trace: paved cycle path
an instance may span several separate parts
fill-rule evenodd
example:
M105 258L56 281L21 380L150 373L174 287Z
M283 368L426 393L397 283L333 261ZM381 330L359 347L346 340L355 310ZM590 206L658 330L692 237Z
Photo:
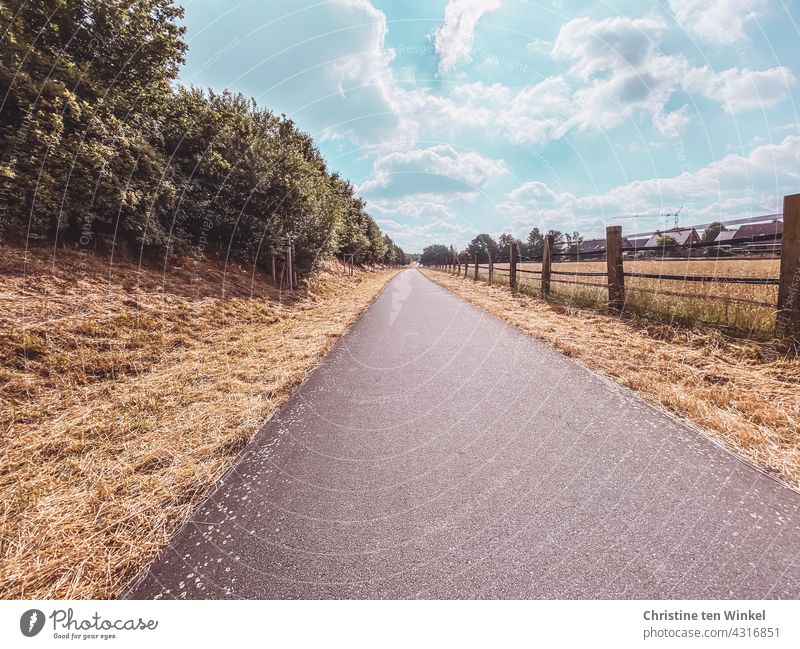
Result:
M411 269L399 274L253 441L211 494L125 596L138 598L800 598L800 497L630 392L476 308Z

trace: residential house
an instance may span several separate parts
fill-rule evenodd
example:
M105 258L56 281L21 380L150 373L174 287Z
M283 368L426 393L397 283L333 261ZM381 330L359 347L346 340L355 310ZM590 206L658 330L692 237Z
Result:
M655 248L659 246L659 240L663 237L670 237L676 240L678 247L689 247L701 243L701 239L697 232L694 228L674 228L661 231L657 231L649 237L644 247L649 248Z
M735 240L738 242L772 240L781 238L783 230L783 222L775 220L767 223L749 224L743 225L734 230L728 230L720 232L713 243L725 243L726 241Z

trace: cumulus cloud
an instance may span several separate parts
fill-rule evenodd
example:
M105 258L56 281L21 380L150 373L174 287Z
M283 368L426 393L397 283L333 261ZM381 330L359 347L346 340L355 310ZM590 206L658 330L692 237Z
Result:
M647 62L655 48L655 43L666 27L659 17L647 17L635 19L619 17L596 21L583 17L566 22L561 28L553 48L554 57L573 61L571 73L585 79L599 72L624 69L636 69L641 67Z
M438 68L439 74L445 74L462 63L470 61L475 31L480 18L485 14L499 9L501 4L500 0L449 0L445 10L444 23L433 31L433 39L436 53L439 57L439 63Z
M494 160L472 151L462 152L449 145L437 145L429 148L394 152L378 157L373 165L373 177L358 188L360 192L368 195L379 190L382 196L397 196L418 194L453 193L473 193L478 188L483 186L491 177L501 175L507 172L505 163L501 160Z
M553 46L553 42L539 38L535 38L525 46L527 50L530 54L538 54L543 55L551 53Z
M673 12L678 23L692 35L701 40L716 44L733 44L746 38L745 29L747 24L755 20L767 10L769 0L669 0L669 5Z
M427 245L453 242L458 248L465 241L477 234L477 230L467 225L439 220L435 220L422 224L412 224L400 222L396 220L379 218L375 220L383 231L389 235L393 240L406 250L420 251Z
M568 192L558 192L538 181L530 181L508 193L507 200L497 208L504 213L520 234L534 225L565 229L573 227L582 228L588 234L600 234L605 223L613 223L623 214L656 214L683 205L688 205L687 213L696 221L708 221L718 218L754 215L778 211L780 197L800 187L800 136L791 135L779 142L755 147L747 155L730 154L693 172L685 172L672 177L638 180L601 193L578 196ZM658 228L662 221L658 218L648 224Z
M554 56L572 62L569 74L589 84L575 90L575 104L578 108L570 118L570 127L609 129L629 120L637 110L649 115L654 126L663 133L672 135L680 132L689 120L684 108L669 113L665 107L670 98L680 86L682 76L690 66L682 56L669 56L661 53L657 45L667 27L662 19L655 15L636 19L619 17L596 21L586 18L578 18L563 24L553 49Z
M453 221L458 214L448 205L447 197L435 196L423 197L418 200L404 198L400 200L372 199L368 201L368 209L382 218L399 217L409 218L414 220L435 219L443 221Z
M685 83L687 90L701 93L708 98L723 103L727 112L732 114L745 110L759 108L771 108L790 96L790 88L796 81L794 74L787 67L777 67L761 71L732 68L717 74L706 66L692 70L686 75Z

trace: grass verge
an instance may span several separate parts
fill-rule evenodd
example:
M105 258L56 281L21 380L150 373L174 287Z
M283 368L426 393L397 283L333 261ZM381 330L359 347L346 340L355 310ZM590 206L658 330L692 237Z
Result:
M512 295L507 287L495 286L425 269L424 274L445 288L529 334L551 344L565 354L639 392L644 398L695 425L730 449L762 468L796 490L800 488L800 359L781 354L767 343L730 337L712 329L692 330L636 318L621 318L586 309L550 303L525 295Z
M181 266L147 268L126 260L110 261L68 252L24 252L6 247L0 252L0 576L0 598L103 598L114 596L158 551L263 424L381 290L395 271L388 270L345 277L333 265L296 296L279 295L259 272L215 262L186 262Z

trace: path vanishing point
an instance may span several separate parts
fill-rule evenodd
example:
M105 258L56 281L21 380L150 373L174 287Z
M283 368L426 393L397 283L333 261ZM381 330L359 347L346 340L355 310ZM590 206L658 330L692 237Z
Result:
M800 496L623 388L451 294L412 268L399 274L255 438L218 485L124 596L135 598L800 598Z

